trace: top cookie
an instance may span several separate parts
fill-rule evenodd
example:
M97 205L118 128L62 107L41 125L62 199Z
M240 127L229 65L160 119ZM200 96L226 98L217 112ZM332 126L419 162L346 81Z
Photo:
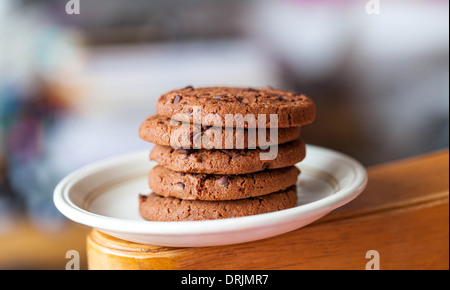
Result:
M197 124L221 127L236 127L253 128L262 126L283 128L292 127L300 127L313 122L315 117L315 106L312 100L301 94L270 88L259 89L247 88L213 87L198 88L188 87L186 88L172 91L161 96L157 103L157 113L162 116L176 120ZM239 113L241 118L250 115L254 116L253 121L238 123ZM277 115L278 119L277 124L271 124L271 115ZM231 115L237 116L234 121Z

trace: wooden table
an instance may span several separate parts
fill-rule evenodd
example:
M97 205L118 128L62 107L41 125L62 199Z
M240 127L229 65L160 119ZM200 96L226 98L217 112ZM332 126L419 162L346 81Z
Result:
M369 183L367 188L356 200L308 226L283 235L259 241L227 246L200 248L173 248L135 244L113 238L94 230L89 234L87 242L88 265L90 269L285 269L365 269L367 264L372 265L379 259L379 269L449 269L449 152L446 150L422 156L369 168Z

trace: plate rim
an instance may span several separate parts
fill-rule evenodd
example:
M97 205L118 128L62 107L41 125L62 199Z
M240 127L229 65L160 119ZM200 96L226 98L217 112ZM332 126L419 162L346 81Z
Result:
M338 151L320 146L307 144L307 151L317 154L326 154L345 162L354 169L355 175L353 183L333 194L324 198L302 205L280 211L256 215L226 219L198 221L178 221L172 222L137 220L129 220L99 215L79 207L72 202L68 196L71 186L81 179L97 171L104 170L114 164L125 162L131 158L149 154L148 150L125 154L101 160L87 165L71 173L61 180L55 188L53 195L53 200L56 207L64 216L73 221L100 230L121 233L149 235L170 235L174 236L183 235L212 234L238 231L249 229L268 227L275 224L287 223L300 217L315 215L319 213L326 214L356 198L365 188L368 182L368 176L365 167L356 159ZM301 166L302 162L295 164Z

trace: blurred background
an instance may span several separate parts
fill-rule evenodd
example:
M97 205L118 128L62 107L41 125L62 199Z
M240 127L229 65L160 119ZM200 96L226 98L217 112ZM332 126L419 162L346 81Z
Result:
M369 0L281 0L277 1L257 0L80 0L80 14L70 15L66 13L67 0L0 0L0 269L64 269L66 250L78 250L83 258L86 228L67 221L55 208L52 201L53 189L64 176L83 165L111 156L143 149L150 149L151 145L140 140L136 132L145 117L154 113L156 100L162 93L180 87L218 85L256 87L271 86L305 93L316 102L318 109L317 121L303 131L308 143L333 148L359 159L367 167L449 147L449 2L445 0L379 0L379 7L367 7Z

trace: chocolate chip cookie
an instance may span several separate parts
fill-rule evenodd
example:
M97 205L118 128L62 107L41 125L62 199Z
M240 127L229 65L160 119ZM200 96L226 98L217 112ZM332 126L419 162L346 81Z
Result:
M266 170L256 173L237 175L221 175L199 174L176 172L160 166L155 166L150 172L148 178L150 188L158 195L174 197L186 200L232 200L241 199L258 196L280 191L295 185L300 172L297 167L293 166L280 169Z
M150 159L156 162L160 165L174 171L189 173L220 174L243 174L257 172L269 169L274 169L292 166L303 160L306 154L306 148L305 144L300 138L291 142L271 147L265 150L259 148L252 150L247 149L221 150L212 150L200 149L196 150L190 149L177 149L167 146L155 145L150 154ZM263 160L261 153L268 155L267 159L274 158L271 160Z
M226 129L219 127L201 126L173 120L158 115L154 115L147 118L141 125L139 131L140 138L146 141L157 144L177 148L183 148L210 149L214 148L223 149L247 148L251 147L255 148L264 145L269 145L283 144L299 138L301 131L301 127L283 128L278 128L276 138L271 139L269 127L265 131L263 142L258 142L259 133L255 130L249 133L249 129L243 129L228 128L230 133L227 133Z
M153 193L146 196L140 194L139 201L139 210L142 217L147 220L152 221L193 221L231 218L247 216L272 212L290 208L296 206L297 198L296 188L292 187L284 191L279 192L257 197L253 197L245 199L224 201L213 201L185 200L173 197L163 197Z
M205 125L213 125L219 127L235 127L254 128L262 126L283 128L292 127L300 127L313 122L315 118L315 105L309 98L302 94L270 88L246 88L212 87L199 88L187 87L187 88L175 90L165 94L160 97L157 103L157 113L162 116L172 119L183 121L190 123ZM251 115L256 116L254 122L239 124L233 121L231 117L227 119L227 115L232 116L240 115L243 116ZM270 124L270 115L278 116L277 124ZM259 119L260 114L264 119Z

